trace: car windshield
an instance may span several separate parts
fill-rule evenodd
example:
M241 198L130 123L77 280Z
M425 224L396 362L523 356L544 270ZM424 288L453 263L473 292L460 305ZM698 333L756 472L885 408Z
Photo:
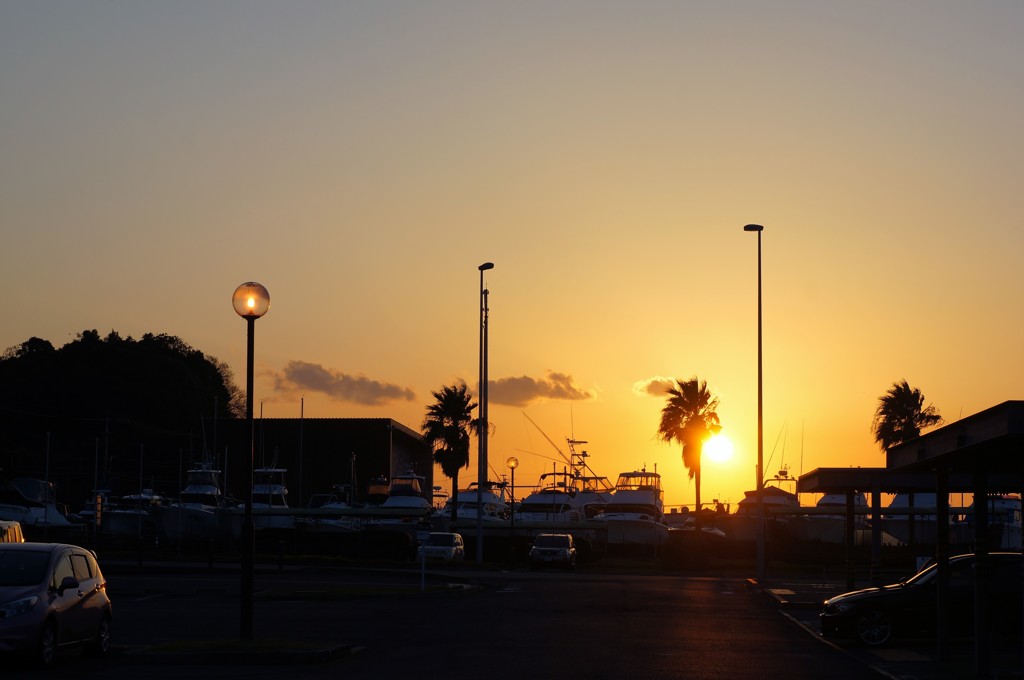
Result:
M448 534L432 534L429 538L429 545L434 546L451 547L455 545L454 535Z
M563 548L568 547L568 537L552 535L548 536L542 535L536 538L534 545L539 548Z
M0 551L0 586L25 586L39 584L45 580L50 557L50 553L46 551L12 551Z

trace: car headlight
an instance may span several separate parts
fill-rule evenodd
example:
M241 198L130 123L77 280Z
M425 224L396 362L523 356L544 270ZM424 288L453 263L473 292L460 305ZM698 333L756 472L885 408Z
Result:
M21 614L28 612L34 607L38 600L36 596L29 597L9 602L0 606L0 618L8 619Z

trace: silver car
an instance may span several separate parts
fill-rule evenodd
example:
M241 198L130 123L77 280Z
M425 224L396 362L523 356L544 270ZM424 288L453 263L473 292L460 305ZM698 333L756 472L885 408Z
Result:
M110 649L111 603L106 591L106 581L92 552L74 545L42 543L0 543L0 651L31 655L40 666L53 664L59 649L74 646L85 646L88 652L98 655L106 654Z
M463 560L465 556L464 542L460 533L431 532L426 542L418 547L418 557L433 561L451 562Z

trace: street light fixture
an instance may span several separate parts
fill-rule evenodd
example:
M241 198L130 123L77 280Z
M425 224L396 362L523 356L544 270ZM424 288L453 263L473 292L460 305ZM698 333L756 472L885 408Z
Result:
M757 546L757 577L760 582L764 582L766 569L765 548L764 478L763 463L763 372L762 349L762 287L761 264L761 237L764 227L758 224L749 224L744 226L744 232L757 232L758 289L758 368L757 445L757 473L756 488L757 492L756 511L758 525L756 534Z
M243 520L241 530L242 555L241 580L240 634L241 640L253 640L253 568L255 531L252 514L253 496L254 431L253 424L254 328L256 320L266 314L270 306L270 296L266 288L257 282L246 282L237 287L232 297L232 305L236 313L247 321L247 360L246 415L250 436L250 448L246 466L247 472L245 478L247 485Z
M506 465L511 471L511 489L509 501L510 519L510 536L509 549L510 557L514 557L514 527L515 507L514 503L515 481L515 470L519 464L518 458L514 456L509 456L506 461Z
M484 272L494 268L494 263L486 262L478 266L480 274L480 346L479 387L478 449L477 514L476 541L476 558L478 565L483 563L483 492L488 478L487 451L488 420L487 371L488 367L487 344L488 307L487 302L488 292L484 286Z

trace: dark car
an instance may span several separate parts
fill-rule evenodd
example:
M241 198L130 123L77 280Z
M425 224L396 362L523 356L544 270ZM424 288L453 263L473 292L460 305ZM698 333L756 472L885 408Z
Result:
M1 543L0 548L0 652L29 654L41 665L51 665L59 649L80 645L96 655L106 654L110 649L111 603L106 592L106 581L92 552L74 545L41 543Z
M935 633L936 628L938 567L932 564L908 579L895 584L847 593L826 600L819 616L822 636L838 638L854 638L867 645L875 646L887 644L893 637ZM991 567L988 598L993 632L1016 633L1021 629L1022 596L1021 553L990 553L989 558ZM952 634L966 635L972 634L974 623L976 559L974 553L950 557L949 619Z
M559 566L575 570L577 562L577 553L574 541L571 534L542 533L537 536L529 552L529 559L532 566L536 567L546 565Z

